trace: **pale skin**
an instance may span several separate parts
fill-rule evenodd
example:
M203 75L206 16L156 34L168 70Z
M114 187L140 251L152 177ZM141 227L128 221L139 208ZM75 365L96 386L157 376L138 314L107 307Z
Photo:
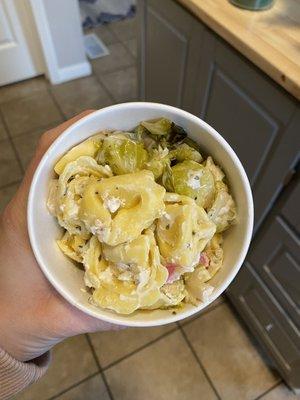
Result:
M46 279L39 267L32 252L28 236L26 216L27 200L31 182L35 171L43 155L55 139L67 128L79 119L93 111L88 110L42 135L33 158L26 172L23 180L16 194L0 216L0 346L16 359L22 361L31 360L43 354L57 343L68 337L87 332L91 332L118 329L119 327L91 317L78 310L61 297Z

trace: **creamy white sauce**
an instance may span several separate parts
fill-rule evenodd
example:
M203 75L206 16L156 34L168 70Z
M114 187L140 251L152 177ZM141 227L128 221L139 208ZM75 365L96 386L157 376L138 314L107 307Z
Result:
M200 171L195 171L191 170L188 172L188 176L187 185L191 188L195 190L200 188L201 186L200 180L202 175L202 172Z
M79 210L79 206L78 205L74 203L73 207L69 210L68 211L68 216L71 218L76 218L78 214Z
M131 281L133 280L133 276L132 272L128 271L124 271L126 272L122 272L118 277L119 280L124 281Z
M115 212L119 209L122 204L122 200L120 198L111 196L108 196L104 199L103 203L106 208L111 212L109 213L113 213Z
M89 229L92 234L97 236L100 242L101 240L101 242L105 241L109 232L109 228L104 225L99 219L96 219L94 225L90 226Z
M129 265L121 262L117 263L116 262L116 267L117 267L119 271L123 272L128 270L130 267Z
M101 271L98 276L99 276L99 280L102 281L100 280L107 282L107 283L111 283L113 278L113 274L110 268L105 269L102 273Z
M140 287L142 287L146 285L149 279L150 273L150 271L148 270L142 270L138 275L138 280L139 284L137 285Z
M201 300L205 303L209 302L212 294L215 288L212 286L206 283L204 283L201 285L201 289L199 294L200 300Z

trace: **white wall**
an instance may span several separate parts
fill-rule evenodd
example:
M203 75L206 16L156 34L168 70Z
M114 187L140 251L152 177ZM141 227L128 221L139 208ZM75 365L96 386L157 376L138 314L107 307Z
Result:
M91 74L91 67L85 55L80 17L78 0L31 0L32 7L43 50L47 68L47 75L52 83L59 83L83 76Z

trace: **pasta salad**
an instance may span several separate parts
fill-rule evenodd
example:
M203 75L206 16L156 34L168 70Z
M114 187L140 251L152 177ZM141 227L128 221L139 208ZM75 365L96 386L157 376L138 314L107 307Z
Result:
M198 145L190 139L184 129L164 117L156 120L143 121L131 132L104 130L69 150L53 167L57 177L51 181L47 206L65 232L57 243L62 252L84 269L84 282L91 295L91 302L97 306L123 314L130 314L137 310L149 310L181 307L186 302L197 305L201 301L206 302L214 289L209 282L223 265L222 233L236 221L236 208L223 172L210 156L203 158Z

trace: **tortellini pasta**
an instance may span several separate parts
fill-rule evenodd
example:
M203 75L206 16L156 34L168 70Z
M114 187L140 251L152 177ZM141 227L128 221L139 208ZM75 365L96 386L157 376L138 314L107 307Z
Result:
M128 243L122 244L112 247L102 244L93 236L90 241L87 255L84 259L84 264L86 268L85 277L85 282L90 286L95 287L92 298L94 303L102 307L110 309L123 314L129 314L140 308L150 306L158 301L161 295L160 289L166 281L168 274L167 270L160 262L159 250L156 244L152 230L146 230L145 233Z
M47 207L64 231L62 237L56 241L61 251L75 263L81 264L84 269L84 283L89 288L91 304L122 314L131 314L137 310L172 309L183 306L186 301L196 305L199 301L207 301L215 288L209 283L223 264L222 232L236 221L236 208L222 171L209 156L204 161L196 143L191 140L183 128L165 118L155 120L143 122L132 132L113 131L105 130L70 149L54 166L55 178L51 180Z
M203 294L203 285L209 281L217 272L221 268L223 261L222 237L220 234L215 234L206 247L204 252L200 255L199 263L192 273L186 274L185 279L186 286L191 296L193 296L195 300L200 299Z
M99 182L93 182L86 186L82 196L82 200L80 206L80 217L89 231L98 237L99 241L114 246L135 239L141 234L143 230L149 227L156 218L160 217L165 207L163 201L165 190L162 186L155 183L153 175L150 171L143 171L117 176L108 179L104 179Z
M228 191L228 187L223 181L225 176L219 167L215 165L211 157L208 157L206 164L206 168L212 172L214 178L215 184L215 192L214 201L208 209L208 215L210 219L214 222L217 228L217 232L221 232L227 229L231 224L235 223L236 219L236 207L234 201L232 197Z
M173 263L177 265L180 270L183 269L184 272L191 271L198 264L201 251L202 251L213 236L216 229L215 224L211 222L203 208L199 207L193 200L186 196L175 194L171 194L167 193L165 197L166 206L164 215L157 220L157 238L161 254L167 263Z
M75 234L71 235L66 231L62 239L58 240L57 243L61 250L73 260L78 262L82 262L83 260L83 254L88 238L87 236L83 235L79 235Z

